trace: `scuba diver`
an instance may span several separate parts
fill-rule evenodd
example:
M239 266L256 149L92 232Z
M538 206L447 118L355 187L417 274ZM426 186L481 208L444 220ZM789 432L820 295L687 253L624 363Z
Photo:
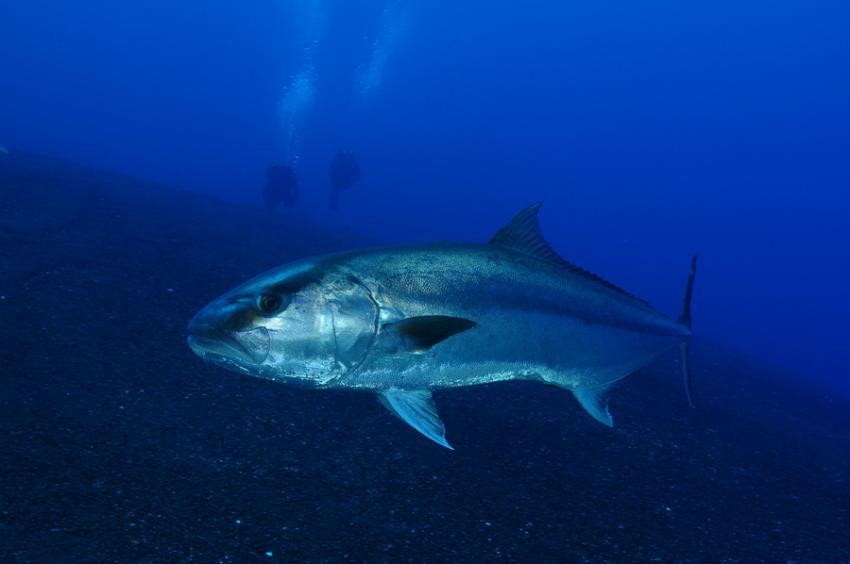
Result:
M294 171L291 166L279 164L272 164L267 171L267 178L263 193L264 200L267 208L271 210L282 204L288 207L296 204L298 197L298 182Z
M358 163L352 152L343 150L338 152L331 161L330 166L330 179L331 185L330 208L337 209L339 202L339 196L342 191L351 188L358 182L360 172Z

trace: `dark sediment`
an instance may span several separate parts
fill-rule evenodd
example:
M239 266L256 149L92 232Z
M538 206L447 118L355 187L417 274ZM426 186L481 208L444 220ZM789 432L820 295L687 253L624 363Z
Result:
M850 423L846 400L831 398L764 367L697 340L694 359L699 409L686 408L674 356L624 380L610 402L618 426L610 430L590 419L567 392L535 384L502 384L436 394L455 453L434 445L392 417L368 394L299 390L232 374L202 363L184 346L186 321L207 301L249 276L288 260L353 244L300 221L32 156L0 154L0 473L0 561L387 561L645 561L845 561L850 559L847 530L850 523Z

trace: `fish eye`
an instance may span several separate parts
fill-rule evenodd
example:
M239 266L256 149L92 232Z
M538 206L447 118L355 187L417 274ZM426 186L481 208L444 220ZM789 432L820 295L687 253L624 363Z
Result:
M273 314L285 308L289 303L288 297L284 298L285 297L275 294L261 294L257 299L256 307L261 313L268 314Z

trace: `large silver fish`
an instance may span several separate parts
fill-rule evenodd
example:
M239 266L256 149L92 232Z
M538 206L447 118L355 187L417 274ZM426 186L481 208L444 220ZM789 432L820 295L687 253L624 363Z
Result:
M443 426L431 398L431 390L511 380L534 380L569 389L591 416L607 426L614 424L606 405L610 386L674 346L681 348L688 403L691 399L687 354L690 331L690 303L697 257L692 260L682 314L677 322L654 310L649 304L559 257L542 237L537 218L539 203L521 212L486 244L455 244L447 243L343 253L299 261L264 273L211 302L189 323L189 345L201 358L235 371L280 382L323 388L359 389L375 392L387 408L428 438L450 449Z

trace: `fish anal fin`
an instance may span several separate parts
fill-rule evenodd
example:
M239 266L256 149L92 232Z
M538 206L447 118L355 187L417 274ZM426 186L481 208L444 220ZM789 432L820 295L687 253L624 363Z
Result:
M385 324L381 329L383 347L405 352L421 353L452 336L477 326L475 322L468 319L448 316L436 315L407 318L399 321Z
M572 389L573 393L583 408L595 419L601 423L609 427L613 427L613 419L607 407L611 386L610 384L594 388L584 389Z
M438 415L431 396L431 392L427 390L387 390L379 393L379 399L384 406L401 419L426 437L446 448L454 450L445 437L445 427Z

